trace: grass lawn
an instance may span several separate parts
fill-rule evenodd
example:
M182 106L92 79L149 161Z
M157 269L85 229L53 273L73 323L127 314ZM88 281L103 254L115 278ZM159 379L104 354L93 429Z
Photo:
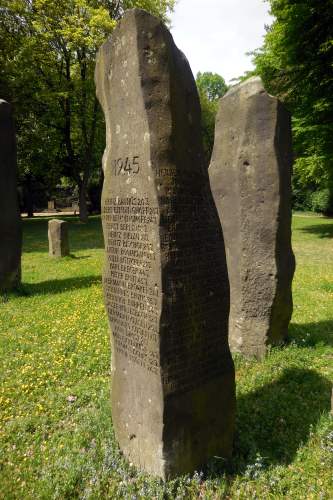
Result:
M206 499L243 498L333 499L333 424L329 413L333 365L333 219L295 215L293 219L293 244L298 264L294 284L294 313L290 330L290 343L283 348L273 349L263 362L236 359L238 405L237 430L233 462L227 466L217 457L210 462L205 470L165 483L139 473L122 458L114 439L109 398L110 384L109 362L110 352L107 322L102 299L101 274L103 247L100 219L93 216L87 225L81 225L76 218L69 218L72 256L57 260L48 257L47 218L24 220L23 288L21 294L8 296L0 302L1 409L0 499L105 498L147 499L202 498Z

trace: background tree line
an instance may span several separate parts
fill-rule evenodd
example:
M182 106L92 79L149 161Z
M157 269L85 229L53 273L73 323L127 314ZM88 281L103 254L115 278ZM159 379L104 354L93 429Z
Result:
M112 32L118 20L127 8L142 7L167 22L167 15L174 7L174 0L0 0L0 96L13 104L16 119L20 178L25 188L27 209L32 215L33 203L31 196L33 185L38 179L49 192L62 180L78 190L81 221L87 220L87 190L94 185L101 183L101 159L105 142L104 120L95 95L94 70L97 50Z
M311 209L329 214L333 214L333 4L332 0L269 0L271 14L275 17L272 25L268 27L263 46L253 53L255 68L254 73L260 75L266 88L271 94L279 97L292 113L293 143L295 156L293 182L294 207L298 209Z
M87 191L92 198L94 188L98 193L102 182L101 159L105 142L104 120L95 96L95 88L93 78L97 49L111 33L126 8L141 7L168 22L168 17L174 6L175 0L7 0L0 0L0 96L13 104L17 125L19 169L22 182L25 188L27 209L32 213L32 182L40 181L45 190L51 191L60 182L78 190L81 220L87 219ZM292 113L293 134L295 158L293 180L294 207L298 209L310 209L329 213L333 212L333 6L332 0L268 0L274 20L271 26L267 28L263 46L252 53L255 69L240 79L259 74L267 90L281 99ZM215 119L219 99L227 90L227 85L220 75L207 72L198 74L196 79L202 107L203 137L207 164L213 147Z
M266 90L273 95L279 97L290 111L292 116L294 160L293 175L293 208L304 210L312 210L329 214L333 214L333 4L332 0L267 0L274 20L271 26L266 27L266 35L262 47L252 53L255 69L239 79L243 80L257 74L262 78ZM208 157L212 151L215 119L217 103L207 89L208 79L212 85L213 79L211 74L204 74L205 78L199 73L197 79L202 104L205 147ZM222 96L228 87L224 87L221 93Z

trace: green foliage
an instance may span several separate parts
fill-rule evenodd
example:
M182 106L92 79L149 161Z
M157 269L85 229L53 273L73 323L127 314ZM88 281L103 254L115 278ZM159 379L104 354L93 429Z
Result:
M200 94L205 94L209 101L215 102L225 94L228 88L223 77L218 74L210 72L203 72L205 73L198 72L196 79L197 86L199 90Z
M201 121L202 127L203 143L205 156L205 160L208 166L210 160L214 144L215 123L217 111L218 102L213 102L208 99L205 93L200 93L201 113Z
M95 94L94 73L96 54L99 47L110 34L126 8L142 7L164 19L173 7L175 0L140 0L134 1L84 0L3 0L0 9L0 37L3 42L0 49L0 95L11 102L14 106L18 132L18 155L21 174L31 174L41 176L53 185L64 175L72 179L77 185L81 194L80 203L83 212L86 192L90 178L100 167L105 141L104 119L98 105Z
M257 73L261 76L268 91L283 100L293 114L293 135L296 158L295 172L298 186L305 190L328 188L333 193L333 101L332 97L333 85L333 4L331 0L314 0L310 2L303 0L269 0L272 14L275 18L272 26L268 28L263 47L254 53L254 61Z
M297 184L297 181L293 175L292 182L292 208L296 211L312 211L312 207L311 198L313 191L305 188L301 185Z
M226 92L228 88L222 76L215 73L207 72L202 73L198 72L196 79L196 81L200 99L202 118L201 116L204 148L206 164L209 163L214 143L214 139L215 123L218 106L218 101Z
M325 214L329 214L331 210L332 205L331 194L330 190L328 188L321 190L320 190L313 193L311 197L312 207L311 207L314 212L320 212Z
M167 24L171 23L170 22L168 14L173 11L176 0L125 0L118 2L122 13L127 9L133 8L135 7L143 9L160 18ZM115 3L114 1L110 3Z
M294 216L293 221L293 245L298 263L294 283L294 312L290 329L290 344L273 351L261 362L236 358L237 402L237 427L233 460L228 466L217 456L201 471L165 482L139 472L121 455L113 433L110 402L110 347L108 325L103 302L101 271L104 253L100 217L91 217L85 226L73 217L67 217L72 255L59 260L48 257L47 230L48 218L24 219L23 286L21 292L2 299L0 319L0 464L1 470L0 499L136 499L140 500L209 499L331 499L333 491L332 476L332 458L333 436L332 420L329 415L332 371L333 266L332 249L333 224L331 218Z

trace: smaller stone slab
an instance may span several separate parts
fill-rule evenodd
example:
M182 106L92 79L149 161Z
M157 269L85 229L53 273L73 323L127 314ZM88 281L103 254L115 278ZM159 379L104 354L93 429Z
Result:
M55 219L49 221L48 226L49 253L50 256L55 257L63 257L69 255L68 227L68 223L64 221Z

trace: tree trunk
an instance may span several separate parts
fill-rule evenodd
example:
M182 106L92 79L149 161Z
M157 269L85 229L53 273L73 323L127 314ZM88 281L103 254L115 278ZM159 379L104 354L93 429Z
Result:
M33 196L32 179L30 174L27 174L25 178L25 190L24 188L25 194L25 203L27 211L27 217L29 218L33 217Z
M88 211L86 197L87 192L87 188L86 183L82 182L79 185L79 217L81 222L86 223L88 222Z

